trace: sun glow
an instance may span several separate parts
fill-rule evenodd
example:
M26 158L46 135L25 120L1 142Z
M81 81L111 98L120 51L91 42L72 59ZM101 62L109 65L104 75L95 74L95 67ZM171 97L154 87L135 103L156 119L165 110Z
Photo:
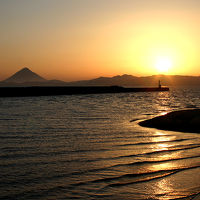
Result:
M172 60L168 57L159 57L156 59L155 66L158 72L162 73L166 73L169 72L169 71L172 66Z

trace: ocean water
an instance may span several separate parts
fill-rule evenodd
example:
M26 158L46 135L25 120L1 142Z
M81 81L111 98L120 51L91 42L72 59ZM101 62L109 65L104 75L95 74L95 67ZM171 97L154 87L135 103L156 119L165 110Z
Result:
M61 199L81 199L85 200L104 199L109 200L172 199L197 199L200 191L200 134L166 131L141 127L137 125L139 121L176 110L185 109L200 108L200 88L171 88L170 92L103 94L39 97L11 98L0 98L0 199L19 200L42 199L48 200Z

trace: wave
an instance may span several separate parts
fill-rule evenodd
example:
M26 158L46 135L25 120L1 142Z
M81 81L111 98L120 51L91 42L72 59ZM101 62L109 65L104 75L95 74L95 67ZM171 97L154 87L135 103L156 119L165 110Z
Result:
M172 140L168 141L170 140L155 142L144 142L132 143L120 145L114 145L117 146L122 146L120 147L128 146L143 145L159 144L162 144L174 142L179 142L188 140L192 140L190 139L175 139L177 140Z
M103 178L101 179L97 179L90 181L85 181L73 184L70 185L74 186L79 186L89 184L100 183L104 183L108 184L104 187L117 187L126 185L139 183L144 182L153 181L151 180L162 178L182 171L191 169L200 168L200 165L196 165L198 166L193 166L187 167L177 168L170 170L160 170L152 172L140 173L134 173L122 175L114 177Z
M20 120L16 118L17 119L13 118L0 118L0 121L11 121Z

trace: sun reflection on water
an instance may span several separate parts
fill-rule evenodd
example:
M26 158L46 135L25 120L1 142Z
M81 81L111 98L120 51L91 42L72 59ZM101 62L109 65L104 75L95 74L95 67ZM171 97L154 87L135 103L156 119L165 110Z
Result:
M163 179L159 181L158 181L154 188L155 195L156 194L163 195L164 193L165 197L162 199L170 199L166 197L168 196L168 194L173 192L173 188L172 188L170 183L164 179Z
M154 151L160 153L156 155L155 160L156 161L167 161L165 162L153 164L150 168L154 171L167 170L173 169L178 165L173 163L175 162L171 162L175 159L178 158L180 153L176 152L170 152L171 148L173 148L174 144L169 142L176 140L176 136L170 135L167 134L167 133L160 131L156 131L154 135L159 137L153 137L151 141L155 143L153 147Z
M165 115L169 112L165 111L159 114L163 116Z
M175 136L166 134L166 133L160 131L156 131L154 135L155 137L152 138L152 142L158 143L157 145L161 144L159 143L161 142L168 142L172 141L177 137Z
M156 149L160 151L165 150L167 150L169 146L169 144L157 144L157 145Z
M171 111L170 107L171 101L170 93L168 92L160 92L162 93L158 93L158 95L156 99L156 110L160 111L159 112L159 115L164 115L170 112Z

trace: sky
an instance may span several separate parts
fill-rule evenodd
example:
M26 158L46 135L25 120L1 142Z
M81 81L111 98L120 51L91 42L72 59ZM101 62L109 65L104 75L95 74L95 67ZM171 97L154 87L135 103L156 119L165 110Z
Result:
M117 75L126 74L138 76L145 76L157 74L200 75L200 4L200 0L0 0L0 80L2 80L24 67L27 67L33 71L48 79L57 79L69 81L88 79L104 76L108 77Z

